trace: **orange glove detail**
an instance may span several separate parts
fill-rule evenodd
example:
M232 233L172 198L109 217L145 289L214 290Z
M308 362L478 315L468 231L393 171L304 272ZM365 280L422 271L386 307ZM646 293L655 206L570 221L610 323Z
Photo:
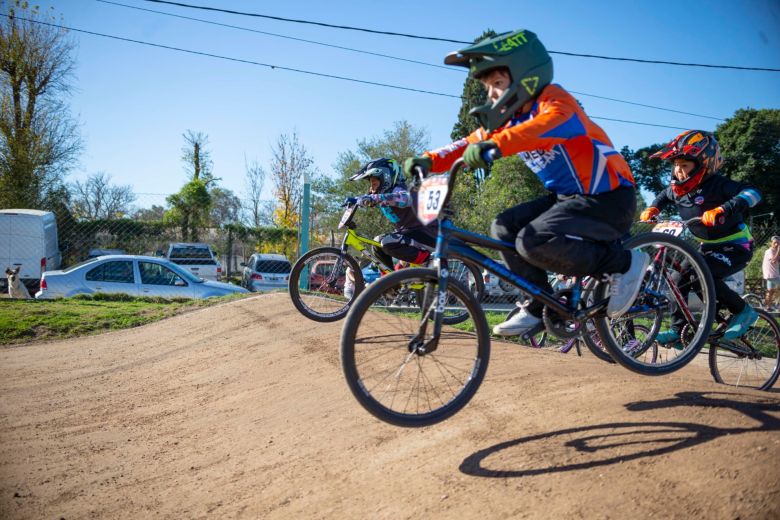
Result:
M717 207L713 209L706 211L702 214L701 220L704 225L708 227L712 227L723 223L724 219L725 218L721 216L726 212L722 207Z
M650 206L641 213L640 217L640 221L647 222L652 220L661 212L658 208Z

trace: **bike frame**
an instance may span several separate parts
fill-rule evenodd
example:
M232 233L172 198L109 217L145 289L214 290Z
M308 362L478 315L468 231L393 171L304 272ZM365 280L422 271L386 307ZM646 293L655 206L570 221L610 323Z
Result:
M498 240L457 227L450 218L449 203L457 174L465 162L459 158L451 167L448 182L448 190L437 218L439 224L436 247L434 254L434 268L438 270L439 286L435 307L433 305L433 337L421 347L422 351L429 352L436 349L442 326L442 318L445 307L449 277L448 258L451 252L486 270L518 288L530 298L540 301L564 319L579 321L586 320L606 311L607 303L606 299L583 309L579 309L581 290L579 279L575 278L571 302L563 305L554 294L549 293L480 252L467 244L471 244L492 250L508 252L514 252L514 244ZM430 314L430 309L423 318L419 334L409 343L418 346L420 341L425 335ZM429 301L427 296L425 302Z

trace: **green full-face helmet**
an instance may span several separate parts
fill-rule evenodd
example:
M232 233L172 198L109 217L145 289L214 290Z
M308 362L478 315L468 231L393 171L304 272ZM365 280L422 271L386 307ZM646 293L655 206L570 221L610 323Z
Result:
M491 132L503 126L525 102L538 96L542 89L552 82L553 74L552 60L545 48L534 33L526 30L510 31L482 41L456 52L449 54L445 59L445 64L468 67L472 78L477 79L494 69L504 67L509 70L511 77L510 88L494 103L489 103L474 108L469 112L476 117L482 127Z

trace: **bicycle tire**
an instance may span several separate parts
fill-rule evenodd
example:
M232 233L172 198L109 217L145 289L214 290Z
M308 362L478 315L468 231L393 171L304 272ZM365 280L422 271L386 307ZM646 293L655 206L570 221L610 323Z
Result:
M753 293L747 293L742 296L742 298L745 302L755 309L763 309L763 302L761 298L757 295Z
M728 342L715 341L710 343L709 350L709 365L711 374L717 383L738 387L745 387L763 390L770 390L780 376L780 327L771 314L761 309L755 309L759 316L757 321L744 336L735 341L737 346L760 352L754 357L729 349Z
M484 282L482 279L480 271L472 263L459 258L450 258L449 263L451 272L455 274L450 279L459 281L464 286L473 294L477 301L481 302L484 292ZM450 314L443 316L442 322L447 325L455 325L466 321L469 317L468 313L464 308L463 312ZM465 269L459 269L452 265L458 263L462 264ZM474 283L474 289L470 289L470 284L469 277L471 277Z
M436 270L423 268L407 268L390 274L373 283L356 299L345 321L340 340L340 353L342 369L349 388L362 407L378 419L393 425L405 427L423 427L443 421L463 408L473 398L485 375L489 361L490 343L487 322L479 304L469 290L458 282L448 281L448 291L462 300L472 319L472 332L453 327L442 327L437 351L422 354L411 346L422 327L426 327L426 338L430 337L432 327L428 315L429 309L420 309L416 316L408 316L410 308L404 308L403 313L393 313L391 308L382 312L375 304L408 285L423 283L431 290L438 291L438 274Z
M288 291L293 304L300 313L309 319L319 322L333 322L343 319L347 314L352 304L362 291L365 286L361 270L356 259L347 253L343 253L340 248L330 247L321 247L309 251L300 257L293 266L290 275ZM307 266L314 265L319 257L326 262L334 262L334 266L346 264L352 271L355 277L355 286L351 298L346 298L335 293L338 289L337 285L320 286L319 290L301 291L301 278Z
M693 246L680 238L661 233L650 232L634 236L623 244L626 249L647 248L653 255L635 303L653 293L649 283L667 283L668 278L664 278L660 274L669 275L670 267L680 269L684 266L689 267L695 275L701 291L701 310L690 338L685 338L686 343L680 350L668 349L675 354L670 359L659 362L657 357L651 362L644 361L638 357L633 357L633 353L614 337L612 331L612 320L604 314L593 319L602 342L612 358L627 369L640 374L657 376L667 374L680 369L692 361L707 341L715 315L715 294L712 276L703 258ZM599 283L596 288L596 302L608 297L609 283ZM618 319L633 319L630 310ZM673 294L677 289L666 285ZM656 289L655 294L661 294Z

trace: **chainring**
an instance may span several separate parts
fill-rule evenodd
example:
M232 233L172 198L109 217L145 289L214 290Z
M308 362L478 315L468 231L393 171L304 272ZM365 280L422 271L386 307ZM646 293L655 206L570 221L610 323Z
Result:
M569 339L579 337L583 335L585 331L584 322L576 320L572 320L564 318L545 306L543 310L542 318L547 331L557 337L563 339ZM572 289L563 289L553 293L556 299L563 304L567 304L572 298ZM584 305L584 301L580 300L580 306Z

